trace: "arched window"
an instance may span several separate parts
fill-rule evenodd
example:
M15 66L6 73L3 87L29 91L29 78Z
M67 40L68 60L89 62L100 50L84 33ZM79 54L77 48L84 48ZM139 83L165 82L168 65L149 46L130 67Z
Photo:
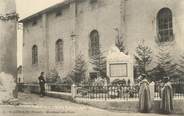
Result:
M165 8L161 9L158 13L157 18L158 30L158 34L159 40L160 42L164 42L169 41L173 39L173 30L172 17L172 13L170 9L168 8Z
M63 40L60 39L56 41L56 62L62 62L64 60L63 53Z
M97 30L93 30L90 34L90 49L89 47L90 51L90 56L94 56L98 54L99 52L100 47L99 46L99 35Z
M34 45L32 48L32 64L38 64L38 49L37 45Z

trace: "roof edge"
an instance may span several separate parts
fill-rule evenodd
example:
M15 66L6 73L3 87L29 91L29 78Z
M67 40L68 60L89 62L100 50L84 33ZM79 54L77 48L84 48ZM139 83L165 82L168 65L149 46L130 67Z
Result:
M19 23L23 23L28 21L43 14L46 13L50 12L51 11L60 7L64 7L64 6L69 4L74 1L76 0L64 0L64 1L51 6L45 9L35 13L31 15L20 20Z

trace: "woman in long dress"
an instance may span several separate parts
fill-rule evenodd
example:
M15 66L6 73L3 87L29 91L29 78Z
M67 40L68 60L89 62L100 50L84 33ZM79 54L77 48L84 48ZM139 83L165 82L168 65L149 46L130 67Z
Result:
M143 75L143 77L142 75L143 79L140 83L139 98L139 108L140 112L146 113L150 112L151 108L151 98L150 94L149 83L145 77L147 76Z
M162 89L161 94L161 104L160 105L162 113L164 113L168 114L172 112L173 112L173 91L172 86L170 81L169 83L169 78L167 77L168 78L164 78L165 82L165 83Z

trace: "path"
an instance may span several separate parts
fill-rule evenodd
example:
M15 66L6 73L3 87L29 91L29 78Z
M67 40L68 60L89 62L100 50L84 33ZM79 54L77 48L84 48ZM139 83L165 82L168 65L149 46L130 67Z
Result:
M71 102L59 99L52 98L48 97L44 97L42 98L37 95L31 94L26 94L22 93L20 94L19 95L19 99L22 105L16 106L4 105L0 105L0 116L129 116L127 115L134 116L148 116L148 114L134 113L127 113L116 111L109 111L96 108L80 104L76 104ZM149 113L149 116L164 116L166 115L162 115ZM177 115L170 115L173 116L179 116Z

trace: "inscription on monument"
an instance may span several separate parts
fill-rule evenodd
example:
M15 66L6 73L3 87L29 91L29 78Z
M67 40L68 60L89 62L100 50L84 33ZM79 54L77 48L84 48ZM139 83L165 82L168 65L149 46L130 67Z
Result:
M127 63L113 63L115 64L110 64L110 70L109 68L110 72L110 77L128 77L128 72Z

